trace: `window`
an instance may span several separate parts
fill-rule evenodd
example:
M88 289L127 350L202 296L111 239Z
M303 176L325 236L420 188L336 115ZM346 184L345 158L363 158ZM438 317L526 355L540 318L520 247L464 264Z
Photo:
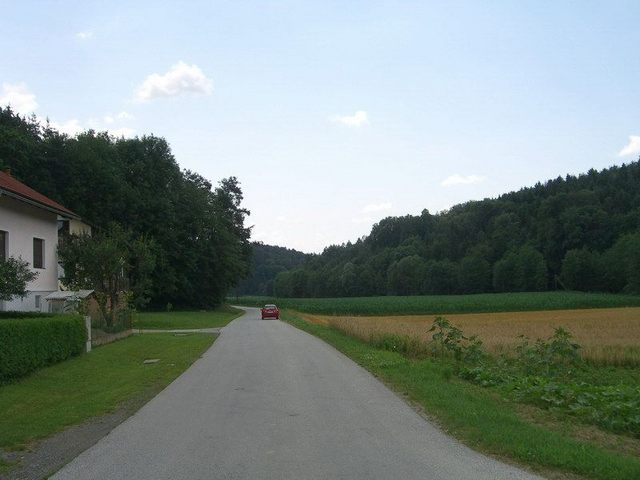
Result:
M39 310L41 309L41 295L35 295L35 308Z
M0 261L3 261L7 259L8 255L8 233L5 231L0 231Z
M33 267L35 268L44 269L44 239L34 238L33 241Z

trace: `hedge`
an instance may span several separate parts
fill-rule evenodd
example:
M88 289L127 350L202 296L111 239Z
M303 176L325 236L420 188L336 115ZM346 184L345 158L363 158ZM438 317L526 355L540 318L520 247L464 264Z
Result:
M0 311L0 320L9 319L35 318L48 318L56 316L56 314L50 313L31 312L15 311Z
M45 366L59 362L84 351L86 339L86 331L83 318L78 315L59 315L51 317L10 319L3 319L0 323L0 384L17 379Z

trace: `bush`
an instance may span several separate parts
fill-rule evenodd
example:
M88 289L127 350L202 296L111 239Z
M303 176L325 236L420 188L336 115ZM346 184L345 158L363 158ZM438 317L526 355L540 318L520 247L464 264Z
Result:
M16 311L0 311L0 320L7 319L37 318L49 318L54 316L57 314L49 313L30 312Z
M86 340L86 331L83 318L77 315L62 315L53 317L37 318L7 319L0 321L0 383L4 383L24 376L42 367L56 363L83 352Z

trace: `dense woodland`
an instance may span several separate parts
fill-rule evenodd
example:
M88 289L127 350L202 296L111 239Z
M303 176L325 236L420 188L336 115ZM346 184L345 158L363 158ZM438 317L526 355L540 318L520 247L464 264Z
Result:
M294 269L302 266L312 255L303 253L295 250L283 247L267 245L260 242L256 242L252 243L253 251L250 271L250 275L242 281L234 291L235 295L246 295L246 294L270 296L274 294L274 282L275 278L279 273Z
M153 268L145 291L136 294L149 300L151 306L164 307L168 305L207 307L221 302L230 289L248 274L251 251L250 230L244 224L248 211L241 207L242 191L235 177L224 179L215 187L206 179L194 172L180 169L165 139L151 135L133 139L115 138L103 133L88 131L72 138L38 122L35 118L24 118L7 109L0 108L0 167L10 167L13 176L77 213L97 231L111 229L115 223L141 239L150 247L153 257Z
M278 274L274 282L274 294L284 297L313 297L473 293L531 291L562 289L572 290L640 293L640 162L598 171L592 170L582 175L559 178L492 199L464 203L434 215L425 210L419 216L389 217L376 224L369 235L355 242L326 248L322 254L310 257L303 266Z

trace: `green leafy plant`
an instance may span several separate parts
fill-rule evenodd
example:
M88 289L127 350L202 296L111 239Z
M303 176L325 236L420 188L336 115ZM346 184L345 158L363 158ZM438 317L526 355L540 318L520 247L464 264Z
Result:
M86 339L86 331L83 319L77 315L13 319L5 319L0 322L0 383L8 382L26 375L42 367L56 363L83 352Z
M551 338L546 341L539 338L533 345L527 337L521 337L521 342L515 347L516 357L516 364L524 375L539 375L544 377L569 376L581 363L579 351L581 347L573 341L570 333L562 327L558 327Z
M463 334L462 330L451 324L445 317L437 316L428 332L432 332L432 339L430 343L432 351L437 355L442 356L453 356L456 360L471 363L477 363L481 361L487 356L482 346L482 341L476 336L467 337Z
M37 278L38 273L31 270L28 263L20 258L9 257L5 260L0 260L0 301L9 301L16 297L24 297L26 293L26 288L27 284Z

